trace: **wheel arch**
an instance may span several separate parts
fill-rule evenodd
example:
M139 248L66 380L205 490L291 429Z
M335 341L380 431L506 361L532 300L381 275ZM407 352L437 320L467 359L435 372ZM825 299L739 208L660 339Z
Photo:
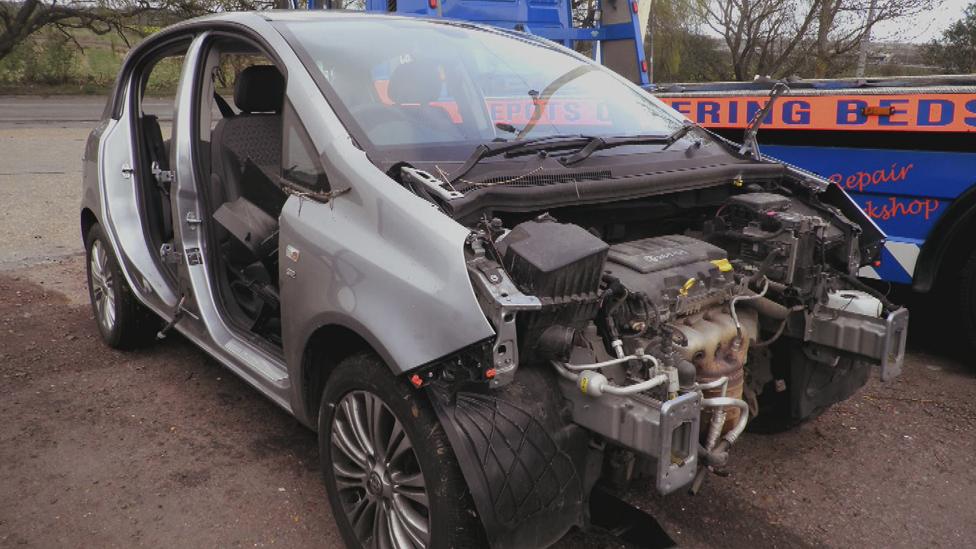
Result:
M945 273L951 273L957 271L971 254L952 253L963 249L976 247L968 237L976 227L976 183L952 202L947 212L941 216L927 237L920 251L913 277L912 287L916 292L926 293L930 291Z
M89 208L86 207L81 209L80 220L81 236L83 242L87 242L88 234L92 227L99 222L93 211Z
M322 324L312 332L306 340L301 358L300 385L301 405L299 409L305 417L305 423L317 430L317 418L320 401L329 377L341 361L360 352L372 352L380 355L384 362L389 363L380 351L356 330L339 323ZM391 376L395 373L391 370Z

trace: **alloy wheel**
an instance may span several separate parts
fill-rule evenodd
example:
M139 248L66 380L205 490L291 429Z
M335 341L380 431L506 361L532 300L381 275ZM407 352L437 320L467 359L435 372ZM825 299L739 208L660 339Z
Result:
M101 240L95 240L91 246L90 257L90 279L93 302L95 306L96 318L106 332L111 332L114 328L116 320L116 298L114 281L110 267L108 253Z
M331 449L332 470L343 512L363 547L387 549L398 548L428 547L430 542L430 511L427 487L413 445L399 420L378 396L367 391L353 391L346 394L337 405L332 422Z

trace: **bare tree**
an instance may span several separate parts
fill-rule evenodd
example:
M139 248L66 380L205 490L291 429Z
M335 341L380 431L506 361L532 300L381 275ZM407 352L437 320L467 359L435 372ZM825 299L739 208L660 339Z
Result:
M734 75L737 80L748 80L755 74L779 77L791 75L798 71L814 77L829 77L844 71L856 62L854 54L873 26L883 21L891 21L931 8L935 0L876 0L874 11L870 11L870 0L702 0L701 17L705 25L721 36L727 46Z
M136 17L151 12L168 14L173 19L181 19L218 11L259 9L288 4L290 0L22 0L21 2L0 1L0 59L4 58L17 46L42 29L50 27L55 29L80 48L75 36L75 31L84 29L100 35L116 32L126 42L129 35L139 35L142 30L133 24Z
M966 9L962 17L945 30L939 39L931 41L924 49L923 55L927 62L931 63L950 73L962 74L976 72L976 2L971 2Z

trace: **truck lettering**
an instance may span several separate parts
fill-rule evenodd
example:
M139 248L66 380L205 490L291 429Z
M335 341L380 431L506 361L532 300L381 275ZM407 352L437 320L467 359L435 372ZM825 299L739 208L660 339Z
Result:
M516 119L516 115L521 113L521 104L517 102L510 102L507 106L507 119L512 120Z
M698 103L697 118L700 123L720 123L719 115L720 105L714 101L702 101Z
M567 102L564 106L565 117L567 121L571 122L575 122L580 120L580 113L579 104L571 102Z
M739 104L735 101L728 103L729 117L729 122L732 124L738 124L738 108Z
M913 169L914 164L910 163L901 167L896 163L892 163L889 169L879 169L872 171L859 171L855 173L846 175L841 173L834 173L827 178L831 181L842 186L848 190L863 192L869 187L883 183L897 182L907 179L908 173Z
M954 105L951 101L938 99L921 99L918 103L918 109L917 122L919 126L943 126L948 124L953 120ZM939 116L937 119L933 119L933 107L938 107L936 110Z
M783 109L782 116L784 124L795 125L806 125L810 123L810 105L808 101L791 100L783 103Z
M892 115L879 117L878 122L880 126L906 126L909 122L904 119L899 119L895 117L906 114L908 110L899 110L895 108L898 105L907 105L910 101L907 99L883 99L879 101L879 106L884 107L892 107Z
M678 112L686 116L691 116L691 101L672 101L671 106Z
M867 102L860 100L841 100L837 102L837 112L836 123L839 125L861 125L865 123L867 119L862 110L867 106Z
M965 108L968 113L972 114L976 114L976 99L968 101L965 105ZM966 125L976 127L976 117L965 117L964 121Z
M925 220L929 220L934 212L938 210L941 202L937 199L917 199L903 202L894 197L890 197L888 201L877 204L870 200L866 201L863 208L864 212L870 217L874 219L887 220L897 217L910 217L923 216Z
M793 129L900 132L911 131L936 132L976 132L976 101L971 94L936 93L923 95L803 96L801 91L777 104L764 121L766 129ZM663 97L662 99L680 113L710 128L741 128L746 126L765 103L766 99L752 96L732 97ZM866 115L864 107L891 107L891 113Z

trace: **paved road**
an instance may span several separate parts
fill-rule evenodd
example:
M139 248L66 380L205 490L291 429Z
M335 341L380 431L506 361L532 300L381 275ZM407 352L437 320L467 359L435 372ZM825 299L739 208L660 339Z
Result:
M87 98L0 98L0 277L0 520L0 546L258 546L317 547L338 543L317 472L314 436L179 337L138 353L115 353L101 345L88 309L77 217L81 152L91 119L98 117L103 100ZM913 346L902 378L883 385L875 378L858 395L791 433L777 436L745 435L734 451L731 477L711 476L701 496L656 497L646 485L632 491L628 499L655 514L675 539L685 547L859 547L973 546L976 542L976 369L929 346L919 328L932 321L913 314ZM574 533L560 544L566 548L604 542Z
M106 98L101 96L0 96L0 127L13 126L62 125L76 123L87 123L99 121L106 105ZM151 98L144 103L147 111L160 114L163 120L171 120L172 104L169 100Z

